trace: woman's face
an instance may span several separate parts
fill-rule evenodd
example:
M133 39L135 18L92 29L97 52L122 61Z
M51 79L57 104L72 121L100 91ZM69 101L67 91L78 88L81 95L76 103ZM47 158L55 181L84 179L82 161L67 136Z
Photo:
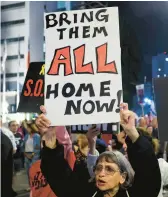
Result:
M98 189L100 189L102 191L111 190L117 187L119 187L119 184L123 184L125 180L125 178L120 172L120 170L117 164L113 163L106 162L105 160L99 162L98 163L95 170L96 185Z

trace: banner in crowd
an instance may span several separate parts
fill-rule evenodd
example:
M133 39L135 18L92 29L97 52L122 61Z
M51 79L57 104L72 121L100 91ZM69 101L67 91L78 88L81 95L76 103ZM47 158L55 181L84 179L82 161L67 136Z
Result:
M158 121L159 133L159 137L160 141L165 142L163 141L168 141L168 126L167 122L168 104L168 93L167 89L168 85L168 77L164 77L166 78L154 78L153 82L154 84L154 91L156 107L157 117Z
M144 96L145 98L144 89L144 84L140 84L142 85L136 85L136 89L138 102L139 104L143 104L144 102Z
M45 104L47 111L47 116L51 121L52 125L70 125L89 124L104 123L119 122L119 106L122 99L121 61L120 37L119 28L119 23L118 8L108 8L92 9L50 13L46 13L44 17L45 29L46 50L45 73Z
M29 172L30 178L31 191L32 197L56 197L56 195L54 194L46 180L41 171L40 164L41 164L41 160L39 160L35 162L31 167Z
M97 124L97 128L101 131L102 134L111 134L118 133L120 129L120 127L119 123L106 123L102 124ZM92 125L88 125L89 124L85 125L75 125L71 126L71 133L86 133L88 130Z
M27 73L22 91L20 98L20 101L18 107L17 112L37 113L40 112L40 105L43 105L44 103L44 81L45 67L44 62L32 62L29 67Z

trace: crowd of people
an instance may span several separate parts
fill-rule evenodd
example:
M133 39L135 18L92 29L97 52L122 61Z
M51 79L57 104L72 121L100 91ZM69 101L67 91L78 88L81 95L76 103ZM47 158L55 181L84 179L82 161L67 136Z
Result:
M8 128L3 127L2 124L2 116L0 121L1 131L1 145L2 173L2 196L7 197L12 197L17 196L17 192L13 190L12 186L15 176L19 176L24 168L27 172L27 177L29 181L29 170L32 164L38 160L40 159L40 154L41 140L39 132L37 127L36 126L34 121L24 121L19 125L17 121L13 120L8 123ZM30 191L30 187L29 187L25 190Z
M166 143L160 147L157 117L145 116L138 119L134 112L130 111L127 104L123 103L121 106L120 118L121 116L120 127L120 132L113 134L111 139L109 139L108 143L103 140L101 136L101 131L93 124L86 134L81 134L77 135L75 140L73 140L70 126L65 126L50 127L50 121L45 117L46 109L41 105L42 114L37 117L36 121L23 121L20 126L15 120L8 123L8 129L3 127L1 121L2 167L2 197L12 197L17 195L12 188L12 184L13 176L16 176L25 167L29 181L30 179L30 169L35 162L40 160L41 167L41 171L50 187L57 197L144 197L163 197L168 185L168 165L167 161L168 157ZM31 190L30 195L34 197ZM30 180L30 190L32 187Z

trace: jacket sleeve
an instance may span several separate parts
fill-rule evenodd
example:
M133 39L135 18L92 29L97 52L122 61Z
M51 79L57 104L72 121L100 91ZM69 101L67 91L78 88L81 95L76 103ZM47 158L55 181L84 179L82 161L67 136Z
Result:
M159 193L161 185L161 175L157 158L156 157L153 149L152 146L147 138L143 136L140 136L135 143L130 143L132 142L128 139L126 140L128 147L127 152L128 150L128 157L131 164L135 172L134 182L129 192L130 192L131 196L146 197L157 197Z
M63 145L60 145L57 140L57 147L54 149L50 149L45 146L45 143L43 143L43 148L41 152L41 170L46 179L54 193L57 195L55 196L62 197L72 196L76 197L72 194L71 181L72 183L72 171L68 163L64 158L64 149Z
M63 145L64 147L64 153L65 159L68 159L68 157L70 153L72 150L72 142L68 133L65 126L57 126L56 129L56 135L59 143Z

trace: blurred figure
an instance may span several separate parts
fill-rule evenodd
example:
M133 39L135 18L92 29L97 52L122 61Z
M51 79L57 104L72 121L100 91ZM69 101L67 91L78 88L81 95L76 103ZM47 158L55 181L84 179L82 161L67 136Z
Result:
M152 136L155 138L159 139L158 126L158 124L157 117L154 117L151 124L153 128Z
M2 132L0 132L1 134L1 174L2 172L1 177L1 196L4 197L11 197L16 196L13 193L12 185L13 173L13 147L11 142L9 138Z
M149 133L148 134L152 136L153 131L153 127L152 126L148 126L147 130L145 130Z
M13 154L16 150L16 145L14 139L14 135L13 137L12 134L9 130L2 128L2 115L0 118L0 125L1 143L1 180L1 196L4 197L13 197L17 195L17 193L13 191L12 185L13 175ZM13 138L9 138L8 135L11 137L12 136L12 137Z
M82 160L86 160L89 149L88 144L88 140L86 136L87 135L81 134L77 137L76 143L74 145L74 151L77 161Z
M138 127L147 128L147 122L145 118L143 117L142 116L139 120L139 122Z
M27 172L28 178L29 181L29 170L33 163L40 159L40 149L41 139L39 133L38 135L38 130L34 122L32 121L28 122L27 122L25 126L26 126L26 131L27 129L28 135L27 133L24 139L24 147L23 147L25 159L25 167ZM31 188L26 189L29 191L30 189Z
M16 121L10 121L8 124L8 126L10 130L14 134L16 146L17 146L17 150L15 154L13 155L14 161L14 173L17 174L19 173L22 167L22 150L23 142L21 134L19 133L18 132L19 125L18 124Z
M3 133L4 134L9 138L12 144L13 148L13 154L16 152L17 148L16 146L14 134L8 129L3 127L2 124L2 116L0 116L0 126L1 130Z

